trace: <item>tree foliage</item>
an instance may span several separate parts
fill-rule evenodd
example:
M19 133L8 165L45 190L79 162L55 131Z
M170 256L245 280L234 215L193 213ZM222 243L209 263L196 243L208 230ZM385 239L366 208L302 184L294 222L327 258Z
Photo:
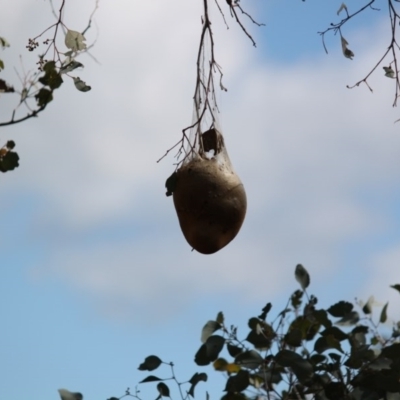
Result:
M319 300L304 288L293 292L282 310L271 316L272 303L267 303L258 316L256 312L248 320L247 326L244 330L235 325L227 325L222 312L218 313L216 319L206 322L201 332L201 345L194 355L194 363L201 368L186 381L176 379L173 362L164 362L159 356L149 355L139 366L139 371L153 371L163 366L169 368L170 372L159 376L147 375L138 384L155 384L154 392L158 399L171 396L170 387L164 382L171 381L177 386L179 395L182 400L194 398L196 385L206 382L211 371L224 374L227 382L220 389L220 400L251 400L255 399L286 400L346 400L381 399L400 400L400 321L391 321L391 331L386 324L388 304L380 308L378 319L374 319L372 309L377 307L372 296L366 303L341 300L326 308L318 306ZM133 393L128 387L124 395L107 399L113 400L131 397L142 399L138 385ZM301 270L309 276L305 268L301 265ZM295 276L300 267L296 266ZM397 290L399 285L391 286Z

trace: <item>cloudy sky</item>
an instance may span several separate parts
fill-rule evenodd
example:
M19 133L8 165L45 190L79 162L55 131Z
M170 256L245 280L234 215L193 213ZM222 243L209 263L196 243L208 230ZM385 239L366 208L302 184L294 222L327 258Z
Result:
M317 0L279 1L241 0L241 4L266 26L259 28L245 21L257 44L256 49L230 17L225 2L221 1L229 27L228 31L213 2L211 10L217 61L223 68L228 93L219 93L220 119L230 157L245 186L248 200L247 217L237 238L219 253L207 256L193 252L182 236L171 198L165 196L164 182L174 169L172 154L159 163L155 162L179 139L183 128L191 124L197 50L201 28L201 0L100 1L91 30L86 35L89 44L97 40L90 54L79 59L86 67L76 73L93 88L89 93L78 92L68 77L45 112L36 119L1 129L0 142L15 139L21 167L1 176L0 203L2 211L0 229L1 273L0 392L3 399L56 399L58 387L82 392L87 400L121 396L127 387L133 388L145 375L136 370L143 358L151 353L176 363L179 378L186 381L195 371L212 371L195 367L193 361L203 324L223 310L229 323L242 326L270 300L278 313L297 286L293 273L296 263L302 263L311 274L311 290L325 307L338 300L366 299L372 294L382 303L390 300L389 315L395 319L399 295L388 286L399 282L400 242L400 125L393 122L400 117L400 110L392 107L395 82L385 77L381 68L369 79L373 95L364 84L352 90L345 88L364 78L385 50L390 40L384 1L381 12L367 11L342 31L356 57L350 61L341 54L340 38L329 33L326 38L329 54L325 54L318 32L336 21L340 1L329 6ZM2 76L19 88L17 72L34 70L38 55L25 50L27 42L55 21L47 0L0 1L1 33L12 45L0 55L7 67ZM64 22L69 29L83 31L95 1L66 0ZM0 121L8 120L19 98L4 94L0 98ZM219 376L206 388L218 399L225 379ZM204 395L205 384L198 388L199 398ZM169 376L167 369L157 375ZM362 1L353 1L354 10ZM148 393L156 398L154 387Z

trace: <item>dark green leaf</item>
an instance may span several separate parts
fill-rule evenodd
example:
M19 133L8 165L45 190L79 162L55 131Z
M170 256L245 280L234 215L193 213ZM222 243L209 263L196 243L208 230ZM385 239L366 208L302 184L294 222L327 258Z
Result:
M8 171L9 171L13 170L19 166L19 157L17 153L12 151L6 151L8 152L4 155L0 157L0 171L4 173Z
M193 397L194 397L194 389L198 382L202 381L206 382L208 378L206 373L195 373L189 381L189 382L191 385L190 390L189 388L188 394Z
M160 395L160 396L165 397L170 397L170 391L168 387L165 383L161 382L157 384L157 389Z
M44 107L50 102L53 100L53 96L52 91L49 90L45 88L42 88L35 96L37 103L39 107Z
M348 391L344 383L340 382L331 382L324 386L325 396L330 400L334 400L343 399L347 398Z
M321 335L326 337L327 336L332 336L339 341L342 341L348 338L348 335L338 328L333 326L329 328L328 328L321 332Z
M235 357L239 354L242 353L243 349L237 346L233 345L229 343L227 345L228 354L229 352L230 356Z
M164 380L155 376L151 375L147 377L138 383L144 383L151 382L160 381Z
M198 351L195 356L195 361L197 365L204 366L216 360L225 343L225 339L221 336L217 335L213 335L208 338L206 342L202 345Z
M14 92L14 88L13 87L8 85L4 80L0 79L0 92L10 93Z
M260 366L263 361L263 357L256 351L255 350L251 350L249 351L245 351L238 355L235 359L235 364L242 366L243 368L252 369L256 369Z
M328 315L326 311L322 309L318 310L314 310L312 314L317 321L326 328L328 328L332 326L332 322L329 320Z
M265 320L267 316L267 315L271 309L272 308L272 304L271 303L267 303L265 307L262 310L262 312L258 318L265 321Z
M360 319L359 315L357 311L352 311L349 313L344 315L340 320L335 323L337 325L346 326L350 326L356 324L359 320Z
M380 317L380 323L385 323L387 319L387 313L388 303L386 303L381 312Z
M299 329L296 328L291 330L284 336L284 340L287 345L294 347L299 347L301 346L303 337L302 333L303 332Z
M48 62L44 65L43 70L45 71L45 75L38 80L43 84L43 85L48 86L53 90L59 88L63 82L63 81L60 74L59 74L55 68L55 62L53 61L49 61L51 62Z
M166 196L171 196L173 192L174 192L176 188L177 178L177 173L175 172L173 172L169 178L168 177L165 184L166 190L167 188Z
M282 366L291 368L294 373L300 381L307 380L312 376L313 370L313 366L308 360L304 359L298 354L290 350L282 350L276 354L275 358L276 362Z
M221 325L225 324L224 323L224 316L223 312L219 312L217 315L216 322Z
M310 357L310 361L314 366L323 362L327 359L326 358L324 355L320 354L315 354Z
M342 317L351 312L354 306L350 303L345 301L341 301L331 306L327 311L334 317Z
M159 357L152 355L147 357L146 357L144 361L138 368L138 369L143 371L148 370L146 371L151 371L156 369L161 365L162 361Z
M296 309L300 306L302 301L302 297L304 292L300 290L296 290L291 296L291 305Z
M243 391L248 387L250 383L249 378L249 372L244 370L240 370L236 375L232 376L230 376L226 384L225 391L229 392L230 393L238 393Z
M298 282L299 282L302 289L303 290L304 290L309 286L310 282L310 276L306 269L304 268L302 264L298 264L295 269L295 277Z
M265 350L270 348L271 344L271 340L267 337L266 337L261 333L259 334L255 331L253 330L252 329L245 340L251 343L256 349Z
M315 342L314 349L316 351L319 353L323 353L326 350L331 349L335 349L341 352L343 352L341 348L340 342L334 337L331 334L330 335L321 337Z
M107 400L119 400L121 399L114 397L112 397Z
M400 284L394 284L396 285L391 285L390 287L398 291L399 293L400 291Z
M11 150L15 148L15 142L13 140L9 140L8 142L7 140L6 147Z
M384 348L381 353L380 356L381 357L389 358L390 359L395 360L400 358L400 343L396 343Z
M221 328L221 326L217 321L209 320L204 326L201 333L201 342L204 343L205 343L210 336L217 330Z

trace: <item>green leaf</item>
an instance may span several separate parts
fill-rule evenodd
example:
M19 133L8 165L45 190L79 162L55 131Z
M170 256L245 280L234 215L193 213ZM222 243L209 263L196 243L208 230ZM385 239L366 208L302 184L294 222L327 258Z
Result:
M138 383L144 383L151 382L160 381L164 380L155 376L151 375L147 377Z
M76 51L86 50L87 46L84 42L86 40L82 33L76 31L70 30L68 30L65 37L65 43L66 47L70 49L75 52Z
M325 351L329 349L335 349L339 351L339 352L343 352L339 340L338 340L332 335L326 335L328 336L323 336L318 339L315 343L314 346L314 350L319 353L323 353Z
M5 154L0 157L0 171L4 173L8 171L12 171L13 170L19 166L19 157L17 153L12 151L7 151Z
M272 308L272 304L270 302L268 303L267 303L265 307L262 309L262 313L258 318L265 321L265 320L267 316L267 315L271 309Z
M74 84L75 86L79 91L86 92L91 90L91 86L85 85L87 84L78 77L73 77Z
M204 326L201 333L201 342L204 343L205 343L210 336L216 331L221 328L221 326L217 321L209 320Z
M240 347L233 345L229 343L227 345L228 354L229 352L230 356L235 357L241 353L242 353L243 349Z
M321 332L321 335L325 337L330 336L334 337L336 340L341 341L342 341L348 338L348 335L338 328L333 326L329 328L328 328Z
M4 63L0 58L0 71L4 69Z
M291 305L296 309L300 306L302 301L302 297L304 292L300 290L296 290L291 296Z
M345 301L340 301L327 309L328 313L330 314L334 317L342 317L351 312L354 306L350 303Z
M236 375L232 376L231 375L227 381L225 389L228 393L239 393L245 390L250 384L249 376L249 372L244 370L240 370Z
M310 282L310 276L308 272L303 266L302 264L298 264L295 269L295 277L298 282L299 282L301 287L303 291L309 286Z
M208 338L206 342L202 345L198 351L195 356L195 362L197 365L204 366L209 364L217 359L219 354L223 348L225 343L225 339L221 336L217 335L213 335Z
M386 303L381 312L380 317L380 323L385 323L387 319L387 313L388 303Z
M2 48L3 50L6 47L10 47L10 45L6 39L2 37L0 37L0 45Z
M7 93L11 93L15 91L13 87L8 85L4 80L0 79L0 93L3 92Z
M220 312L217 314L216 321L218 324L223 325L224 323L224 316L223 312Z
M43 71L45 71L45 75L39 79L39 82L46 86L48 86L53 90L59 88L63 82L61 76L57 71L55 67L55 62L53 61L48 61L43 67Z
M60 74L68 73L80 67L82 67L83 69L84 65L83 64L74 60L71 61L64 65L60 68Z
M53 96L52 91L49 90L45 88L42 88L35 96L37 103L38 106L40 107L44 107L50 102L53 100Z
M275 358L276 362L282 366L291 368L294 373L300 381L307 380L312 376L313 372L313 366L308 360L304 359L298 354L290 350L282 350L276 354Z
M394 284L396 285L391 285L390 287L398 291L399 293L400 291L400 284Z
M58 391L62 400L81 400L83 399L83 395L81 393L77 392L71 392L65 389L59 389Z
M196 385L201 381L202 381L206 382L208 378L206 373L198 373L196 372L189 381L189 382L191 385L190 390L189 388L188 394L193 397L194 397L194 390Z
M165 397L170 397L170 391L168 387L165 383L161 382L157 384L157 389L160 395L160 396Z
M151 371L156 369L161 365L162 361L159 357L152 355L147 357L146 357L144 361L138 368L138 369L143 371L148 370L146 371Z
M253 370L258 368L261 364L263 362L263 358L258 352L254 350L249 350L251 351L245 351L238 355L235 359L235 364L239 365L244 368Z
M340 320L335 323L337 325L346 326L350 326L356 324L359 320L360 319L359 315L357 311L352 311L349 313L344 315Z

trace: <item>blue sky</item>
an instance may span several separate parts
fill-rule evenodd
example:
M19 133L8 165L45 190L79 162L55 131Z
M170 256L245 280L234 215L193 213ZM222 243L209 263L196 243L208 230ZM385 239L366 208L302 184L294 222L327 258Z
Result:
M82 392L87 400L119 396L147 375L136 370L146 355L156 354L166 361L175 361L178 378L185 380L198 370L208 372L212 382L197 387L198 399L208 390L213 399L220 398L225 379L208 369L197 368L192 360L200 344L201 327L223 310L229 323L243 326L270 300L280 312L290 294L298 288L294 275L295 264L302 263L311 274L311 290L325 307L340 299L368 298L372 293L380 302L390 301L389 314L395 319L399 309L397 294L388 285L399 282L400 239L399 186L400 159L399 110L391 108L395 85L378 70L371 79L374 95L364 86L351 90L345 88L363 78L388 45L386 14L369 11L342 30L356 56L352 62L342 56L339 38L327 35L329 55L325 55L318 32L335 21L340 2L327 5L320 1L241 1L265 27L247 25L258 45L255 49L230 18L228 31L215 8L212 12L217 61L222 67L228 92L219 94L221 122L230 157L245 186L248 198L248 211L242 230L232 244L210 257L191 252L180 231L171 198L165 197L164 181L172 173L174 158L168 157L157 165L156 160L180 138L180 131L191 123L196 57L200 31L201 0L144 1L101 1L93 30L87 32L88 43L98 37L92 52L101 65L86 56L79 60L86 66L78 75L92 87L92 92L79 93L67 79L46 111L39 118L0 130L1 143L14 138L21 159L19 169L2 175L1 198L0 251L2 255L0 356L1 398L56 400L58 387ZM24 49L27 41L53 22L47 1L22 0L7 4L7 12L1 12L1 33L12 45L0 55L7 65L2 75L18 86L13 66L20 70L19 54L28 70L37 60ZM64 22L73 30L84 30L94 2L67 0ZM4 95L0 96L0 120L6 120L17 99ZM144 397L157 395L150 384ZM350 7L364 4L355 0Z

